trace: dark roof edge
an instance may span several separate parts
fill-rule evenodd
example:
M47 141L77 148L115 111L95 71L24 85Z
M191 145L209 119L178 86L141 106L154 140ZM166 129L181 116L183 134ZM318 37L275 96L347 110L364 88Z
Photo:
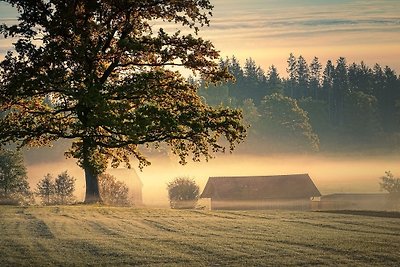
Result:
M249 177L253 178L270 177L276 177L293 176L309 176L309 174L307 173L295 173L297 174L292 174L274 175L255 175L231 176L210 176L209 179L222 178L249 178Z

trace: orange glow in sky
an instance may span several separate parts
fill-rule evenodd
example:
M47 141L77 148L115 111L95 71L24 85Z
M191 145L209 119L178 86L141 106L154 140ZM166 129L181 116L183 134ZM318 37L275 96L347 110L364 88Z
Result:
M282 76L286 76L286 61L291 51L297 56L302 55L309 63L314 56L318 56L323 66L328 58L334 61L341 56L345 57L349 63L363 61L372 67L376 62L383 66L388 65L399 73L400 69L400 1L396 0L301 0L210 0L215 6L211 20L211 26L200 31L201 36L212 41L223 57L235 55L243 65L246 58L252 57L266 71L271 64L276 65ZM0 23L10 23L16 20L16 12L4 3L0 3ZM0 60L7 50L11 49L11 40L5 40L0 36Z
M302 55L310 62L314 56L318 57L323 65L329 59L334 61L343 55L350 63L363 61L372 67L376 62L383 66L387 65L399 72L400 68L400 1L396 0L334 0L330 1L318 0L295 1L291 0L264 0L234 1L214 0L214 16L211 22L211 26L203 31L203 35L214 43L224 57L235 55L243 64L246 58L251 57L265 70L272 64L278 67L281 75L285 76L286 61L291 51L297 56Z

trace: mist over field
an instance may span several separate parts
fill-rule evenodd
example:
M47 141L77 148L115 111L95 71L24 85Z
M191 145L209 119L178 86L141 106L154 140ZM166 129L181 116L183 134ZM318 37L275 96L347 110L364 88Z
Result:
M193 162L189 161L187 165L183 166L178 163L179 159L175 156L160 152L152 154L149 158L152 164L141 171L137 167L137 161L132 160L132 169L128 169L122 166L117 169L110 168L106 171L131 187L136 172L143 184L143 201L146 206L161 207L168 207L168 200L166 187L167 183L178 177L187 177L195 179L202 191L209 177L216 176L237 176L278 175L308 173L321 193L323 195L335 193L380 193L379 178L389 170L395 175L400 174L400 156L394 154L383 155L331 154L283 154L265 155L247 154L236 152L232 154L219 154L213 159L208 162ZM76 196L78 201L83 200L85 187L83 170L77 166L73 159L64 159L62 150L63 145L58 145L53 148L43 148L30 150L26 155L29 181L33 189L38 181L49 172L56 175L66 170L76 178ZM207 205L207 200L200 203Z

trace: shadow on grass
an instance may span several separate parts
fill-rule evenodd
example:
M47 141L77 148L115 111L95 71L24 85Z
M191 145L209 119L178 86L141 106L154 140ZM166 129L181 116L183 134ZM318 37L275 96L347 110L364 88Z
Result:
M358 210L329 210L325 211L317 211L315 212L326 213L331 213L340 214L353 215L366 216L375 217L394 218L399 218L400 220L400 212L392 211L376 211Z

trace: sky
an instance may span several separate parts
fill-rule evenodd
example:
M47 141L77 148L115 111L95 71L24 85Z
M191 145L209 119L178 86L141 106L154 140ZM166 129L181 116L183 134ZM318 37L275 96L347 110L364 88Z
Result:
M342 56L346 58L349 63L363 61L371 66L376 63L384 66L388 65L399 73L400 69L400 1L395 0L254 0L210 0L215 7L210 27L203 29L199 34L204 38L212 41L223 57L235 55L243 65L246 58L252 57L265 71L272 64L276 65L282 76L286 75L286 61L291 51L296 56L302 55L309 63L316 55L324 65L327 59L335 60ZM16 12L5 4L0 2L0 22L10 23L16 18ZM0 58L11 48L10 40L5 40L0 36Z
M396 0L283 0L249 0L245 1L237 0L214 0L214 16L211 22L211 26L203 32L208 39L212 40L223 56L235 55L243 64L246 58L251 57L265 70L272 64L276 65L282 75L286 70L286 60L292 51L296 56L303 55L309 63L315 55L324 63L329 59L335 60L342 56L346 57L350 63L364 61L371 66L376 63L389 66L400 72L400 1Z

